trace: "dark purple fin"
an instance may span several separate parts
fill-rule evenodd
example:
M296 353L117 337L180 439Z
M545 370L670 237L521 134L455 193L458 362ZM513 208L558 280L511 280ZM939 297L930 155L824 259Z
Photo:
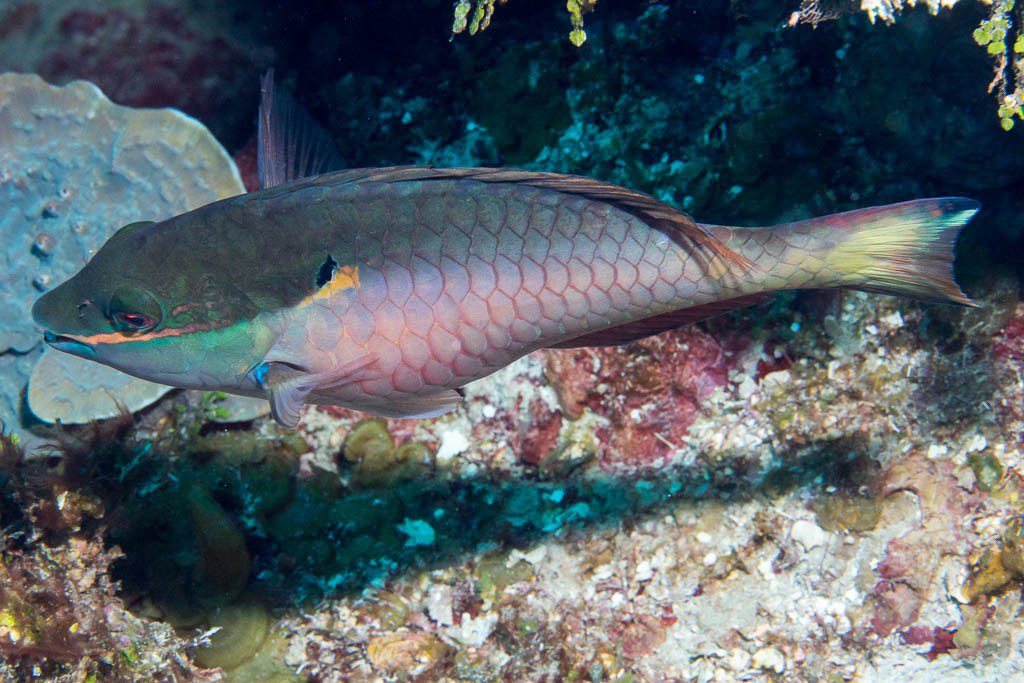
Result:
M710 318L741 308L755 304L771 295L771 293L757 293L683 309L643 319L574 338L548 347L563 349L623 345L698 321Z
M455 410L463 401L464 392L451 389L444 389L434 393L422 396L398 398L389 401L386 405L374 408L375 413L389 417L415 419L427 419L441 416Z
M343 167L343 162L329 134L315 122L305 109L285 90L275 86L273 68L261 78L261 99L258 123L258 171L260 187L264 189L302 178L313 176Z
M516 169L482 168L461 168L443 169L431 167L404 166L400 167L358 169L345 172L324 181L344 183L394 183L410 181L465 179L481 182L519 184L583 197L612 205L639 218L652 227L666 234L681 247L698 256L723 258L726 262L747 269L755 267L748 259L728 247L718 238L683 212L651 196L611 184L580 176L535 172Z

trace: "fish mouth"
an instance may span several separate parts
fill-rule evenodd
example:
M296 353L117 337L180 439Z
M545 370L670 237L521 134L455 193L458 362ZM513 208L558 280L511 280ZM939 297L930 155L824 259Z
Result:
M91 345L68 336L58 334L47 330L43 334L43 338L45 343L55 349L75 355L87 358L91 358L95 357L95 350Z

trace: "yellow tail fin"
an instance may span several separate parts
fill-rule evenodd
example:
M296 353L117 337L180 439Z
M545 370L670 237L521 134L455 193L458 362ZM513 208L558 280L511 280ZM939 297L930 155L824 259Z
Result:
M952 302L970 306L975 305L964 293L954 280L953 268L955 243L961 230L980 208L979 202L967 198L948 197L912 201L886 206L857 210L817 219L839 241L826 257L827 265L835 272L841 274L845 285L856 289L908 296L931 301Z

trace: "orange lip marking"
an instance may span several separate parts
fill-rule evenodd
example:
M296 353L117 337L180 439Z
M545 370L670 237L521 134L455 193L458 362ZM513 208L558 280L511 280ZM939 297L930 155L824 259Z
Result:
M102 333L91 335L63 335L67 337L86 344L116 344L143 341L180 336L194 332L205 331L211 331L211 326L191 324L178 328L166 328L162 330L128 336L120 332ZM330 281L315 292L298 303L300 307L308 306L318 300L327 299L334 293L360 287L358 266L343 266L336 269ZM180 306L173 310L178 313L184 307Z
M194 332L211 330L210 326L187 325L180 328L166 328L162 330L128 336L120 332L102 333L91 335L62 335L87 344L116 344L181 336Z

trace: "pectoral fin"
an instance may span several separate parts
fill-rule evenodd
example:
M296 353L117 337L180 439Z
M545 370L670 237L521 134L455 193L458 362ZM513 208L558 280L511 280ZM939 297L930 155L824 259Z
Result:
M364 370L376 360L374 356L366 356L323 372L309 373L286 363L273 361L262 363L253 370L253 376L266 392L274 419L280 424L287 427L295 427L299 420L302 407L309 395L318 390L327 390L358 380Z
M284 364L273 363L267 364L264 379L262 383L271 406L271 412L276 422L287 427L295 427L299 421L301 409L305 399L312 390L308 383L304 381L309 375Z

